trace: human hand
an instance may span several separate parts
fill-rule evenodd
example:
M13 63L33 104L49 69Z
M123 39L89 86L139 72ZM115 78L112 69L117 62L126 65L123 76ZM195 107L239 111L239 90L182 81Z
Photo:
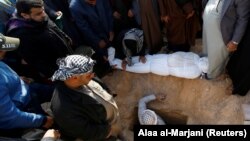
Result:
M105 48L106 46L106 42L104 40L100 40L99 43L99 47L101 48Z
M20 76L20 77L25 83L29 84L35 81L34 80L34 79L23 76Z
M155 97L156 95L156 100L163 101L166 99L166 95L164 94L156 94Z
M48 138L59 139L61 135L60 134L58 130L50 129L48 130L47 130L43 137L44 138Z
M227 45L227 51L229 52L233 52L237 50L238 45L236 44L232 41L230 41Z
M61 11L57 11L58 12L55 12L56 17L57 15L57 19L60 19L62 17L63 13Z
M46 117L46 121L44 125L43 126L43 127L48 129L49 128L53 125L54 121L52 117L48 116Z
M108 57L107 56L103 56L103 60L106 62L108 62Z
M128 12L128 17L132 18L133 16L134 18L134 15L131 9L129 9Z
M188 19L192 17L195 13L195 11L193 9L191 12L187 14L186 19Z
M161 21L167 23L170 21L170 17L168 16L161 16Z
M121 63L122 69L123 70L125 71L126 70L127 62L125 59L123 60L122 61L122 65Z
M146 63L146 59L147 60L145 56L139 56L139 62Z
M120 19L121 18L121 14L119 12L115 11L114 13L113 11L113 17L116 19Z
M109 32L109 41L112 42L114 38L114 32Z

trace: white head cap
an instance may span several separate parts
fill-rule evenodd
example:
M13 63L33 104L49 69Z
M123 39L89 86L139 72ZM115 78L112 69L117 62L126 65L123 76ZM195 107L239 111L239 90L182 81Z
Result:
M140 120L141 123L139 124L144 125L157 125L157 116L155 112L151 110L147 110L149 109L145 110L141 113L143 114L139 116L141 116L141 122Z

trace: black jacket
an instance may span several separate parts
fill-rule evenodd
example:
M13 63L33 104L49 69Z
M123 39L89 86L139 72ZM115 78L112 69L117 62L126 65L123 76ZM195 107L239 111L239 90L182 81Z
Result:
M86 141L99 141L104 140L111 130L108 122L106 119L106 111L104 106L91 97L85 94L76 91L69 88L62 82L58 82L51 102L51 108L57 125L59 129L63 136L69 137L73 140L76 138L80 138ZM66 139L69 140L71 139Z
M32 21L28 21L21 18L14 17L8 22L7 27L7 35L10 36L20 38L20 45L17 51L20 55L28 64L32 66L48 78L52 76L54 72L59 67L55 64L57 59L73 53L73 51L70 45L70 38L65 34L50 20L46 21L48 22L39 23Z

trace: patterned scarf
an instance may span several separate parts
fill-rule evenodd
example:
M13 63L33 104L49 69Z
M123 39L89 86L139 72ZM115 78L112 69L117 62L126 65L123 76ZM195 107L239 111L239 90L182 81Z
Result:
M64 58L60 59L57 60L57 64L59 67L59 68L53 75L51 79L53 80L51 81L59 80L63 81L73 76L74 75L86 73L91 72L95 63L95 61L88 57L80 55L70 55Z
M138 53L142 50L143 46L143 42L144 38L143 35L143 31L139 29L135 28L133 28L131 29L125 33L122 43L123 44L123 48L124 52L127 57L132 56L127 52L129 52L128 49L129 48L125 45L124 40L128 40L127 39L136 41L137 45L136 43L136 52L133 53Z

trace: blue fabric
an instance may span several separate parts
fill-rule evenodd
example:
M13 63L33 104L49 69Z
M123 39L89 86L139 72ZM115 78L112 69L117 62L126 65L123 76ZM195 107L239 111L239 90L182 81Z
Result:
M10 15L14 13L15 9L16 0L0 0L0 10L3 11L4 11Z
M4 34L5 28L5 24L4 23L0 21L0 33Z
M0 33L5 34L5 25L6 23L15 11L15 8L16 0L0 0Z
M96 0L96 6L92 6L88 4L83 0L71 0L70 5L70 10L75 21L82 34L83 34L85 38L87 43L93 47L94 47L95 52L99 47L99 41L102 40L108 41L109 37L109 32L113 32L113 25L112 10L108 1L106 0Z
M29 103L31 99L29 91L29 87L23 82L15 72L4 63L0 60L0 129L24 128L27 128L40 127L44 119L44 116L32 113L29 113L22 111Z

